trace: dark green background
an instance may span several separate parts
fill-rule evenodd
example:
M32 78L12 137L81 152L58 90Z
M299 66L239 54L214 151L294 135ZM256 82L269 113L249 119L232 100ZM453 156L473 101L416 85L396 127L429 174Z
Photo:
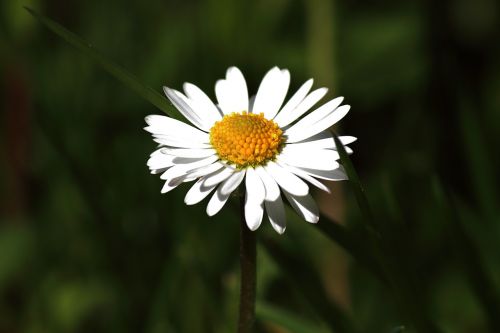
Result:
M236 206L229 203L217 217L207 218L204 203L189 208L182 203L187 185L161 196L161 179L150 175L145 164L155 145L143 129L145 115L161 112L136 95L38 23L21 7L27 4L85 38L106 57L124 66L142 82L160 91L163 84L179 89L184 81L193 82L213 97L213 86L229 66L236 65L245 73L251 93L255 92L264 73L274 65L291 70L293 91L309 77L330 88L329 98L341 95L353 107L337 131L358 137L352 159L364 184L377 221L382 225L384 243L394 270L407 278L409 296L381 282L370 270L309 224L290 214L286 233L279 237L265 221L257 233L298 261L284 260L259 242L257 332L399 332L402 324L412 333L414 307L422 309L426 317L444 332L500 332L500 241L499 193L500 139L500 12L497 0L390 1L290 1L282 0L116 1L5 0L0 3L0 86L1 90L0 187L0 332L234 332L237 316L239 270L238 243L239 222ZM345 189L346 222L355 232L363 219L347 184L334 184ZM324 211L338 199L334 196L321 200Z

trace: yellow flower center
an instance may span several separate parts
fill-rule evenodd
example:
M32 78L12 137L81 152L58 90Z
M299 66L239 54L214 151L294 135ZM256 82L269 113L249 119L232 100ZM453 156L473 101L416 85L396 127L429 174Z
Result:
M265 119L263 114L255 114L243 112L241 113L232 113L224 116L222 120L216 122L210 130L210 142L220 158L231 164L235 164L239 168L244 168L250 166L255 166L264 164L268 161L274 159L280 151L283 141L282 131L276 123L271 120Z

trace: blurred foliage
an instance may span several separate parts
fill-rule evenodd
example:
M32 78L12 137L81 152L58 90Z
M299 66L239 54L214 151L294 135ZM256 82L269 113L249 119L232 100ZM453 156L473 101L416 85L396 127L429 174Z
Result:
M162 84L179 88L184 81L193 82L213 96L213 85L229 65L238 65L248 78L250 90L255 91L264 72L274 65L291 69L293 90L312 75L331 88L329 96L343 95L353 108L337 132L358 136L352 158L365 190L381 241L371 244L353 191L346 185L346 226L331 225L324 215L317 227L301 221L291 212L285 236L277 236L266 222L258 231L259 244L257 328L258 332L415 332L425 322L441 332L500 332L500 202L498 169L500 165L500 43L500 5L495 0L395 1L309 1L263 0L248 2L224 0L170 1L116 1L4 0L0 5L1 140L0 149L0 332L235 332L239 281L237 208L231 203L213 219L206 216L204 204L186 208L182 200L189 185L160 196L161 180L149 174L145 163L155 145L143 130L145 115L160 112L36 22L21 6L28 5L82 36L104 55L131 71L141 82L160 91ZM349 268L341 270L346 259Z

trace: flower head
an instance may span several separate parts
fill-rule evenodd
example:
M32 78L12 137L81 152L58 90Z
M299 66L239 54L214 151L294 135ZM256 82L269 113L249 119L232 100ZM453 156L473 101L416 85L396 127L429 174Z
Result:
M232 67L227 70L225 79L216 82L215 91L218 104L214 104L206 94L193 84L184 83L184 93L164 87L165 94L191 125L166 116L152 115L146 117L146 129L161 146L151 156L147 164L153 174L161 174L160 178L166 180L161 193L168 192L184 182L196 181L185 196L185 204L190 205L197 204L213 192L207 207L207 214L213 216L224 206L233 191L244 181L245 185L245 219L249 228L254 231L260 226L265 211L273 228L279 233L285 232L286 221L282 193L299 215L308 222L315 223L320 219L318 209L310 194L307 182L329 193L328 189L319 179L334 181L347 179L345 172L337 161L339 157L332 135L327 129L346 115L350 107L346 105L341 106L342 96L331 100L304 116L327 92L327 88L320 88L310 92L314 80L307 80L284 104L290 81L289 71L274 67L264 76L255 97L249 98L245 79L238 68ZM356 138L349 136L338 137L344 145L354 142Z

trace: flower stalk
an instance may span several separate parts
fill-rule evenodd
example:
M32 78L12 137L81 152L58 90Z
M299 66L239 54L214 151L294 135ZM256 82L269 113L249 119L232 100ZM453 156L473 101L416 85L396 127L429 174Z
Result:
M240 265L241 273L240 296L238 327L238 333L250 333L255 320L256 281L256 242L255 233L250 230L247 225L245 219L244 207L245 205L245 197L241 193L240 200Z

